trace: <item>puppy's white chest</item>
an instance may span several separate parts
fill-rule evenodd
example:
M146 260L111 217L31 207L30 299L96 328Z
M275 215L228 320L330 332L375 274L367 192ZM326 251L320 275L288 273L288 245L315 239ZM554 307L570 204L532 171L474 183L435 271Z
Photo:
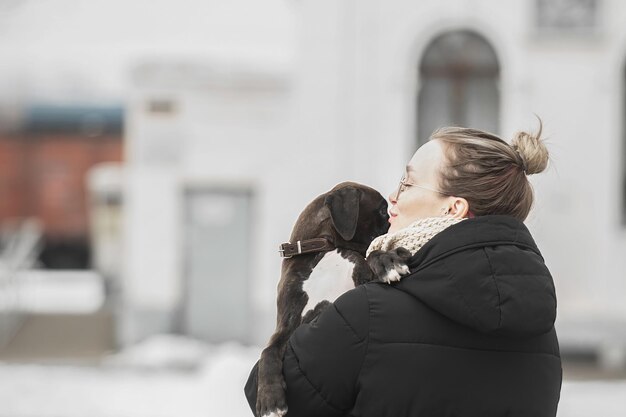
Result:
M307 294L309 299L307 304L302 312L303 315L308 311L316 306L321 301L326 300L333 302L341 295L354 287L354 283L352 279L354 264L340 255L337 250L326 253L313 270L309 278L303 284L303 289Z

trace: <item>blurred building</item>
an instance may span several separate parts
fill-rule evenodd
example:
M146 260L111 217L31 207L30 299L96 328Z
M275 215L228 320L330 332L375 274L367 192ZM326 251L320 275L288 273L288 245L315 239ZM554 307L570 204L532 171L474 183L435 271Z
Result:
M99 269L119 275L118 342L126 345L155 332L180 332L215 342L231 339L262 344L272 332L280 267L277 245L286 240L300 211L312 199L345 179L366 183L388 194L393 190L408 159L435 128L445 125L471 126L492 131L509 141L518 130L536 130L540 115L552 161L547 172L529 178L536 191L536 204L527 222L555 279L559 301L558 328L564 350L598 352L605 363L623 364L626 350L626 256L626 112L626 3L616 0L477 0L373 1L288 0L223 2L194 0L181 7L168 0L126 2L97 0L88 7L65 9L64 19L74 22L54 32L62 44L74 41L76 30L85 35L63 59L80 74L102 74L75 78L70 71L61 79L79 79L65 93L80 96L88 85L107 85L113 96L125 98L123 166L99 166L89 177L96 243ZM6 33L13 33L33 15L35 27L15 38L13 54L26 54L44 66L55 58L44 53L47 43L36 40L60 2L29 2L5 23ZM59 228L67 232L86 225L83 220ZM8 90L23 91L24 83L4 84ZM0 55L9 66L13 60L2 49ZM56 198L59 194L48 183L44 188Z
M121 107L33 104L21 109L20 122L0 134L0 219L36 217L42 221L44 241L40 258L42 266L49 268L87 268L90 264L88 213L88 201L85 183L88 170L93 166L104 161L122 161L122 147L123 111Z
M282 239L276 231L288 231L291 220L282 203L292 187L302 187L294 197L309 196L306 175L287 171L293 166L289 159L297 148L304 149L298 140L290 140L291 75L283 68L263 68L263 62L244 65L217 61L197 62L170 62L165 60L141 64L132 75L137 84L128 106L127 154L125 194L125 267L123 276L124 314L121 336L127 343L152 332L176 331L215 342L233 339L249 343L267 335L269 314L258 307L269 302L266 310L271 310L278 261L274 239ZM264 335L254 333L264 324Z
M144 74L154 90L169 92L171 88L150 82L150 70L140 70L153 60L177 70L184 61L213 62L217 57L223 73L218 82L228 79L231 65L243 68L258 64L280 68L290 65L294 40L292 8L282 0L271 0L263 3L240 0L227 2L191 0L183 4L165 0L97 0L85 3L68 0L48 0L40 2L0 2L0 23L3 29L0 38L0 125L22 126L30 108L44 103L63 118L66 110L84 106L107 111L129 97L128 85L141 85ZM130 145L115 158L95 158L81 165L81 175L74 175L78 151L65 144L63 135L47 134L55 127L47 125L37 133L55 139L49 143L57 152L57 171L72 171L72 181L46 183L44 188L65 210L84 211L86 215L56 228L67 235L80 235L81 248L91 251L90 264L99 274L71 277L40 274L33 281L62 281L58 292L70 298L77 292L69 287L82 280L92 282L94 276L104 276L108 298L105 308L117 311L122 304L126 313L117 322L123 344L156 331L180 331L215 341L233 338L243 340L242 332L251 328L248 314L234 326L223 320L215 327L217 319L209 315L216 336L207 335L207 330L186 330L163 304L176 300L174 311L185 311L183 303L203 304L205 295L217 302L224 300L220 314L236 306L245 314L249 292L244 288L240 290L242 297L231 299L220 297L214 283L196 290L193 301L184 301L175 286L187 276L181 264L170 265L170 254L178 255L182 232L169 226L171 210L179 201L177 195L170 195L169 177L156 173L142 177L150 183L160 183L160 205L150 199L144 205L143 182L136 187L136 166L101 162L136 158ZM183 137L168 129L171 114L186 114L188 108L168 108L169 97L158 94L146 107L150 121L164 120L163 129L156 125L151 127L149 141L155 140L156 150L140 157L155 168L180 159ZM131 212L136 207L141 207L144 220L153 222L154 236L161 238L162 224L167 227L164 243L174 244L174 248L164 247L156 241L138 249L133 247L135 230L143 232L144 222L124 217L125 211ZM197 253L194 259L204 270L193 270L198 278L210 275L206 268L216 260ZM204 201L202 192L195 194L190 186L191 198L203 207L214 206L214 201ZM7 151L2 154L22 171L31 169ZM226 193L214 207L229 207L231 194ZM129 98L127 112L131 115L141 115ZM134 279L125 274L120 281L121 270L142 274ZM79 327L87 327L90 317L80 317ZM221 175L229 191L233 181L226 175ZM239 278L247 263L236 262ZM195 315L189 322L192 329L201 317ZM242 193L244 208L251 200L246 193ZM243 280L230 280L236 288L241 288ZM124 131L138 132L124 121ZM146 265L138 267L132 261L141 258ZM70 123L82 127L82 116ZM183 105L194 107L195 96L190 94L191 102ZM26 181L21 173L12 183ZM63 326L62 320L56 320L54 329ZM133 232L123 232L119 227L132 228ZM241 233L232 238L239 244ZM0 223L8 222L3 212ZM108 335L108 323L101 333ZM274 84L273 76L268 76L269 84ZM117 123L121 139L122 123ZM160 81L169 77L157 76Z
M530 179L536 190L537 203L528 221L555 279L559 296L559 327L564 348L612 351L624 349L626 310L621 300L626 292L624 221L624 96L626 45L626 4L615 0L579 1L522 0L503 2L493 0L412 2L302 1L285 5L296 10L297 43L294 68L266 68L262 59L241 67L220 59L194 62L163 60L138 69L129 113L128 254L126 276L130 305L161 314L161 327L176 317L189 329L191 295L206 281L203 317L216 317L220 323L231 323L258 343L270 333L280 260L274 247L288 237L291 225L306 203L342 180L362 181L388 193L394 187L402 167L434 128L444 125L466 125L494 131L509 141L517 130L538 128L534 114L541 116L553 160L550 171ZM228 246L225 235L240 236ZM221 226L229 229L224 236L216 232Z
M91 206L102 207L93 203L95 193L88 193L87 178L91 169L105 161L121 162L122 156L123 109L119 106L111 106L61 103L32 103L13 109L18 118L1 126L0 141L0 354L4 360L44 359L50 357L74 357L90 353L94 356L113 345L110 314L97 312L104 299L102 274L108 283L115 282L112 276L106 275L98 262L102 252L101 247L90 244L94 236L102 236L101 231L91 226L94 220L103 216ZM100 274L84 272L93 266L99 269Z

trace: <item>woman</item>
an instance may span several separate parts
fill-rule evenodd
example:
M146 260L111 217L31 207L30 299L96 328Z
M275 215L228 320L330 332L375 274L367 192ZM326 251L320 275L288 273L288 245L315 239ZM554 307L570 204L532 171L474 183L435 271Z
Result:
M408 164L399 188L390 195L390 227L388 233L374 240L368 252L406 247L414 254L408 262L410 274L393 284L372 283L360 286L346 293L312 323L300 326L291 337L284 359L289 417L310 416L465 416L555 416L560 393L562 374L558 343L554 328L556 301L553 281L539 250L524 223L533 203L532 187L526 176L543 171L547 167L548 153L538 134L518 133L510 145L494 135L474 129L444 128L435 132L427 143L418 149ZM255 369L246 386L247 397L254 406L256 394Z

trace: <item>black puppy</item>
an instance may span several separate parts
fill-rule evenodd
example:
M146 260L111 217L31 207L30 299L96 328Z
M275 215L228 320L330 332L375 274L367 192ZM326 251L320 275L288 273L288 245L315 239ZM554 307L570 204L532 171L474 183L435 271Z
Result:
M256 416L281 417L287 412L285 393L286 386L282 373L282 358L290 335L302 322L309 322L340 295L349 289L361 284L379 279L384 281L386 274L393 270L403 274L407 271L406 262L411 253L402 248L388 252L374 251L365 261L365 252L374 238L387 232L389 226L386 200L375 189L352 182L344 182L336 186L330 191L317 197L305 208L296 221L289 242L281 245L279 251L283 257L281 277L278 287L277 310L277 327L268 345L262 352L258 368L258 384L256 408Z

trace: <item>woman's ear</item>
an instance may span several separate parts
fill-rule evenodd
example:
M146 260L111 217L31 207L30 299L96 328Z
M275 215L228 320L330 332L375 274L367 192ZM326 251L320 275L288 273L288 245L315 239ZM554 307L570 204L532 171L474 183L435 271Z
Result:
M449 214L454 218L461 219L467 217L469 210L469 204L465 198L459 197L452 197L453 199L450 210Z

